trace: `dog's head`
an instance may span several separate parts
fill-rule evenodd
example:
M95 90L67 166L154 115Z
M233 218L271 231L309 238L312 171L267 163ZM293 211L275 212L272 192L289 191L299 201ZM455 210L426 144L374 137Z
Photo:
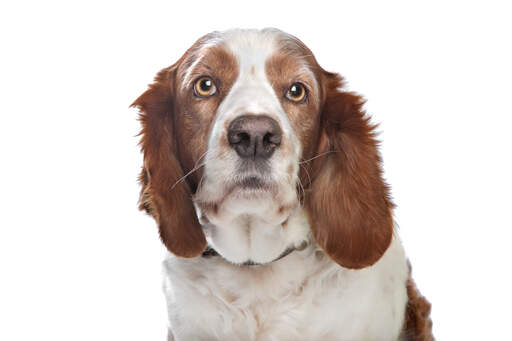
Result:
M226 259L234 263L267 263L312 237L334 261L347 268L361 268L375 263L389 246L393 235L392 207L387 187L382 178L379 156L372 126L362 110L363 100L357 95L342 90L342 78L337 74L324 71L318 64L310 50L297 38L274 29L259 30L235 30L207 35L198 40L175 64L159 72L154 82L133 104L141 110L142 135L141 144L145 162L140 178L142 185L140 206L154 216L158 223L161 239L170 252L182 257L199 256L209 244Z

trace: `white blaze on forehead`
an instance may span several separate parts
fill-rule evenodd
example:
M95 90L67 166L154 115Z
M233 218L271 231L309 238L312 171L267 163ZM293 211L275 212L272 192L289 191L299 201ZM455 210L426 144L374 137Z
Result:
M224 123L244 114L261 115L267 115L279 122L284 136L294 140L291 125L276 93L268 79L265 68L267 60L277 52L280 47L279 42L285 33L274 29L266 29L262 30L233 30L222 33L222 42L237 59L239 70L237 79L226 96L218 107L217 116L209 142L215 144L223 130Z
M224 40L226 44L237 57L240 64L240 71L246 71L254 66L264 71L264 68L266 59L274 53L278 47L278 37L282 34L280 31L267 29L262 31L252 30L235 30L224 32Z
M240 31L229 31L226 35L226 45L236 57L239 65L239 76L227 97L224 101L224 107L221 111L219 107L219 113L232 110L239 111L239 108L231 108L226 104L244 106L243 110L252 114L272 114L270 106L274 106L280 102L276 97L273 89L267 78L265 71L265 64L267 59L274 54L277 48L275 33L271 34L258 31Z

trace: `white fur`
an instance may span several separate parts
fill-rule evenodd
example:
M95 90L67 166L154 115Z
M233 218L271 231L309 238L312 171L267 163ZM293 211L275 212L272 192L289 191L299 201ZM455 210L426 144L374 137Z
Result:
M220 257L182 259L169 255L164 264L165 281L164 288L167 299L170 328L177 340L310 340L397 340L402 328L407 300L406 285L408 274L405 256L400 241L395 237L389 249L375 265L361 270L347 270L333 262L314 243L302 251L296 251L276 262L260 266L240 266L231 264Z
M299 204L296 193L301 145L281 104L265 73L265 62L278 48L277 39L285 34L276 30L238 30L215 34L214 41L204 45L223 42L237 58L240 67L238 77L216 112L216 118L209 138L204 174L194 201L221 202L215 215L203 211L196 205L208 242L221 256L205 258L181 259L169 254L164 263L165 275L165 293L167 298L170 329L178 340L397 340L402 328L407 297L406 282L408 275L406 261L400 241L395 237L390 247L377 263L363 270L346 270L330 259L313 241L305 212ZM229 184L238 176L238 154L221 143L226 134L226 126L235 118L244 114L269 115L278 122L283 132L282 143L270 160L271 171L264 176L276 187L276 191L237 189L228 193ZM300 245L304 240L310 244L306 249L294 252L273 263L288 247ZM250 260L264 265L248 266L237 265ZM280 213L280 206L290 207ZM189 75L196 64L185 73ZM314 78L310 81L318 87ZM293 172L287 172L291 164Z
M296 186L298 179L299 159L302 147L300 141L294 133L290 121L265 73L265 62L279 47L277 40L283 33L276 30L235 30L215 35L215 42L223 42L237 59L239 66L238 78L218 108L208 145L208 150L205 160L204 176L195 200L216 201L225 196L225 192L232 180L243 175L238 172L239 157L233 149L226 150L221 140L226 138L226 122L230 122L237 117L248 114L270 116L278 122L283 132L282 144L275 152L270 161L271 171L266 176L267 180L279 189L277 195L263 191L252 192L235 190L220 206L217 214L209 215L198 208L198 216L205 215L210 223L206 227L207 238L210 245L225 258L234 263L242 263L249 260L260 263L266 263L276 258L289 247L296 246L306 239L306 234L297 238L295 232L282 228L281 224L287 219L292 219L299 205L296 194ZM283 205L291 209L278 214L278 208ZM285 171L290 164L293 169L293 176Z

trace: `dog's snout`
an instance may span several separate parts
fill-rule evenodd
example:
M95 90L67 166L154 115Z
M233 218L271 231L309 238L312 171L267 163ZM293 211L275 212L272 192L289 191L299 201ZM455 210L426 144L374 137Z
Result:
M228 131L228 140L231 147L234 148L238 155L243 158L269 158L281 143L282 136L282 132L278 122L269 116L259 115L244 115L233 120L229 126Z

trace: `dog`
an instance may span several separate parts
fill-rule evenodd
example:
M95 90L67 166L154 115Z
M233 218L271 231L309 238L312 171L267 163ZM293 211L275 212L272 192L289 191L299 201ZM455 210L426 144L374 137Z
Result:
M169 252L164 263L164 285L169 317L169 340L433 340L430 304L416 289L402 244L394 228L392 199L383 177L374 126L363 109L364 101L358 94L344 90L344 80L339 74L328 72L321 68L310 50L298 38L276 29L250 30L236 29L208 34L198 40L175 64L160 71L151 85L133 104L140 112L143 165L139 179L141 184L140 207L156 219L161 240Z

